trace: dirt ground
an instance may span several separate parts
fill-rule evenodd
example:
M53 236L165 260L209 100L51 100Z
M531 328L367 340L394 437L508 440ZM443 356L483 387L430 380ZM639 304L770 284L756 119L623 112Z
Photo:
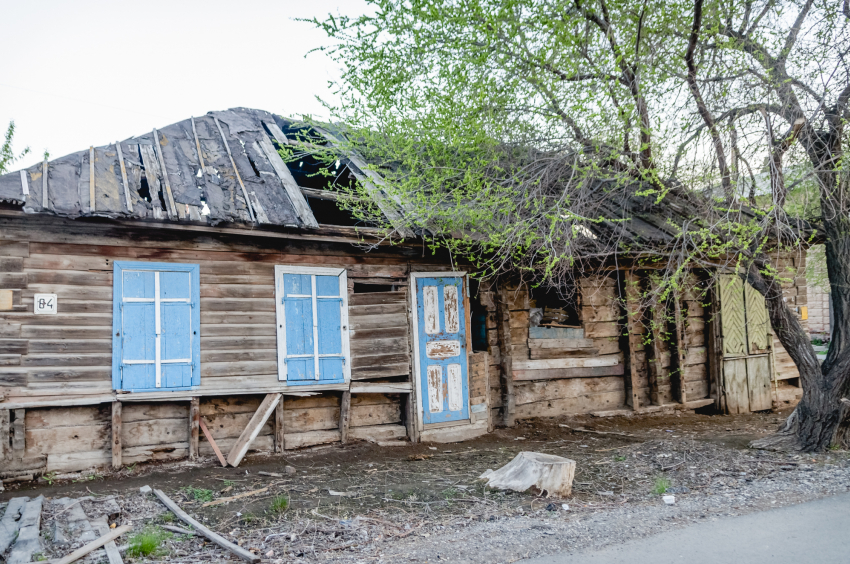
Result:
M7 485L0 502L22 495L50 498L115 495L122 511L117 524L131 524L135 530L179 523L153 495L138 493L144 484L160 489L205 525L272 562L508 562L549 553L599 547L698 521L796 503L850 490L850 453L841 450L818 455L772 453L748 449L749 440L772 433L787 413L763 413L740 416L703 415L677 412L673 414L607 418L579 417L549 418L527 421L476 440L446 445L430 443L383 448L366 442L315 448L279 456L249 456L239 468L223 468L212 458L200 462L138 465L113 473L80 475L69 479L43 478L36 484ZM557 454L577 461L573 495L568 499L546 499L531 494L488 490L476 478L487 469L498 469L524 450ZM216 562L237 558L202 538L176 534L164 541L158 557L125 557L125 561ZM45 539L49 559L67 554L75 546L54 547ZM249 492L257 492L236 500L206 507L205 502ZM675 505L664 505L661 492L676 497ZM43 519L49 523L51 506L47 503Z

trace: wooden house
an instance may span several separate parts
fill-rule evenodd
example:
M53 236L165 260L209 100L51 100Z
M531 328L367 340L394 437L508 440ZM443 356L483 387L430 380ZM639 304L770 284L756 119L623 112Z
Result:
M261 110L235 109L193 118L121 142L82 151L0 177L0 478L213 455L237 465L248 450L267 452L354 440L447 442L471 438L520 418L596 412L615 413L713 405L732 412L765 409L765 402L794 400L799 385L764 323L741 328L722 304L756 310L759 302L741 286L707 308L702 294L684 294L666 306L675 314L666 338L647 338L647 328L660 312L639 310L628 289L652 282L649 272L617 269L580 279L575 299L567 304L516 281L475 281L451 257L429 254L415 233L400 228L404 241L389 241L339 208L325 178L366 184L375 203L391 222L402 209L381 190L381 179L351 153L329 167L304 151L303 161L283 162L276 149L295 142L292 122ZM790 299L805 299L801 269L787 289ZM315 143L334 143L318 131Z

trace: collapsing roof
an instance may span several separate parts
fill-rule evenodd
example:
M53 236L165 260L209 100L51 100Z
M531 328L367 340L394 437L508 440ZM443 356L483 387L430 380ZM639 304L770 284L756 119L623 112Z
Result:
M121 142L78 152L16 172L0 176L0 201L21 205L26 213L44 213L67 217L94 216L187 222L262 224L302 228L319 228L319 223L289 168L277 152L278 147L290 143L283 131L293 127L292 123L274 114L260 110L236 108L182 121ZM354 176L367 183L371 173L361 170L348 159L341 159Z

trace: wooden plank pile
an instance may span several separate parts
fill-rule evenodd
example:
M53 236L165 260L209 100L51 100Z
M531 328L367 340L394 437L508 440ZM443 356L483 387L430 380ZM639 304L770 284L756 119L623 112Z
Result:
M0 558L5 557L6 564L27 564L34 561L44 560L46 552L63 552L68 548L81 544L76 550L61 559L50 561L61 564L69 564L93 552L98 561L105 559L111 564L122 564L123 560L114 541L120 535L130 530L129 525L110 529L110 522L114 523L122 511L113 497L99 498L86 497L78 499L62 498L51 501L52 517L46 520L42 520L42 512L49 505L43 496L32 499L25 497L12 498L8 503L0 521ZM93 501L98 518L91 519L83 509L82 501Z

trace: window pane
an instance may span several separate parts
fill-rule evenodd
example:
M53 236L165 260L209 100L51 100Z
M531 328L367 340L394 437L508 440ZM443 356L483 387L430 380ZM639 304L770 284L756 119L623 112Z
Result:
M180 272L166 271L160 273L160 295L161 299L191 299L191 276L189 272Z
M338 276L326 276L322 275L320 276L316 276L317 294L319 296L339 296L339 289L340 281Z
M308 298L286 298L285 303L286 343L286 355L314 354L312 300Z
M155 293L155 273L151 271L122 271L123 281L123 298L143 298L154 299Z

